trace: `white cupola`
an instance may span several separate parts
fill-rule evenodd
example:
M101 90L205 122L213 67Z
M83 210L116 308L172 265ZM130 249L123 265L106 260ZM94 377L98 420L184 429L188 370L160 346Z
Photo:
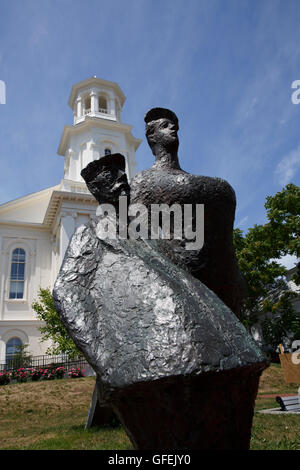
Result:
M72 126L68 125L64 127L57 154L64 156L65 161L64 172L64 178L62 182L63 190L76 191L86 191L85 184L80 174L81 170L90 162L110 153L122 153L126 160L126 170L129 181L136 175L136 166L135 153L142 140L134 137L131 132L132 126L122 123L121 118L122 108L126 99L118 84L113 82L98 78L94 76L76 84L72 87L68 103L73 110L74 122Z

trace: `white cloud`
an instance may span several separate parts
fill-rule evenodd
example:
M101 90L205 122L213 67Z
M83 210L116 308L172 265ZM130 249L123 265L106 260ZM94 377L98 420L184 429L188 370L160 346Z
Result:
M300 167L300 145L295 149L288 154L284 157L282 159L278 164L275 170L275 175L279 178L279 183L284 186L292 181L292 179L298 171Z
M241 226L245 225L248 220L248 216L243 217L237 224L236 223L237 227L241 227Z

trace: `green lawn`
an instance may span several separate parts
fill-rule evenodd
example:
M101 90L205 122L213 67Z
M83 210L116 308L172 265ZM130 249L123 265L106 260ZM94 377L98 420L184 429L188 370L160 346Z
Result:
M13 384L0 387L0 449L10 449L27 450L32 449L47 450L125 450L133 449L132 445L122 427L112 428L93 428L86 431L84 427L95 382L93 377L56 380L43 382L30 382L22 384ZM272 366L263 373L260 384L253 421L251 445L252 450L277 450L281 449L290 450L300 450L300 415L276 415L260 414L257 410L277 407L275 399L265 396L271 394L283 394L288 393L297 394L298 384L285 384L280 364Z
M259 410L279 407L274 398L267 397L267 395L277 395L292 394L297 395L299 384L286 384L284 380L283 372L280 364L273 364L262 374L258 394L256 401L255 412L253 420L251 444L250 448L254 450L300 450L300 415L286 414L288 415L275 415L258 413Z
M122 427L107 429L101 429L95 428L85 431L84 427L94 387L95 380L92 376L86 378L67 379L39 382L32 382L8 385L0 387L0 449L37 450L57 450L132 449L132 445Z

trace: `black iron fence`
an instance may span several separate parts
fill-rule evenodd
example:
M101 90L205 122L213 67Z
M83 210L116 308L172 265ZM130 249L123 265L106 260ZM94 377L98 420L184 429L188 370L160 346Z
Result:
M7 371L13 371L21 368L30 369L28 368L41 369L49 369L58 367L63 366L67 371L74 367L87 370L88 373L84 375L94 375L93 371L87 362L85 358L81 356L73 358L70 358L68 355L62 354L60 355L45 355L29 357L12 357L5 363L0 363L0 371L6 370Z

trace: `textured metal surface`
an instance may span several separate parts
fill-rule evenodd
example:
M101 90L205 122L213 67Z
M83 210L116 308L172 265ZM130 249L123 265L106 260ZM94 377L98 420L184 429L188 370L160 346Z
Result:
M135 382L152 380L175 375L198 374L209 371L226 370L264 361L264 357L235 315L206 286L183 270L175 266L171 261L156 250L154 241L114 240L102 241L97 236L97 221L93 221L78 228L71 241L53 291L55 306L72 337L103 382L113 387L124 387Z
M157 108L146 115L147 139L156 158L154 166L134 178L130 191L131 203L142 203L148 206L154 203L205 204L205 243L201 250L189 251L185 249L185 240L101 240L98 218L77 229L71 240L53 290L54 304L68 332L97 374L101 406L111 406L137 449L248 449L250 440L253 411L260 373L268 366L264 356L237 317L243 295L243 281L238 268L232 242L232 232L235 209L235 194L230 185L221 179L190 175L180 169L177 155L178 143L178 121L170 111ZM116 207L120 194L129 198L129 188L124 171L124 157L112 155L88 165L82 174L98 202L111 202Z
M178 157L179 140L177 135L178 125L177 118L171 121L172 117L169 110L157 108L147 113L145 118L147 139L155 158L155 162L152 167L137 174L131 182L131 203L142 203L149 208L153 204L180 204L183 208L184 204L204 204L204 246L199 250L189 251L185 249L186 241L171 240L164 242L165 248L171 255L174 262L178 263L186 269L195 277L200 280L214 292L235 314L239 315L242 301L245 295L245 284L239 269L233 244L233 227L236 205L236 197L233 189L228 182L220 178L190 174L181 169Z

